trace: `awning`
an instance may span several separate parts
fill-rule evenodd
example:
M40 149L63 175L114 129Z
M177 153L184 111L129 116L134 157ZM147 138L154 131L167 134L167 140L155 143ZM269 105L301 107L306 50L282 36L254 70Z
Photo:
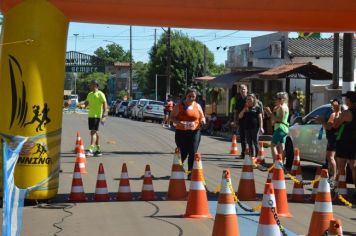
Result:
M294 63L281 65L277 67L267 70L258 74L259 77L262 78L272 79L285 78L292 75L299 74L311 79L316 80L332 80L332 73L329 72L315 65L314 65L310 62L306 63Z
M215 79L208 82L212 87L229 88L231 88L233 84L240 81L242 82L252 78L258 78L258 73L262 71L260 70L258 71L245 71L233 72L225 74L220 75L216 77L215 78Z
M215 79L215 77L209 76L204 76L202 77L198 77L194 78L194 80L203 82L204 81L210 81L214 79Z

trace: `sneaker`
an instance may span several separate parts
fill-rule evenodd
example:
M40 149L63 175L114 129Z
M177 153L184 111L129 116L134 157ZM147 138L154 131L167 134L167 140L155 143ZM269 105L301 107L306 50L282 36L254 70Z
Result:
M102 152L100 150L96 150L98 151L95 151L94 155L97 156L102 156Z
M94 156L94 152L93 151L89 149L89 150L86 151L85 155L89 157L90 156Z
M245 155L244 154L240 154L242 155L236 157L236 159L245 159Z

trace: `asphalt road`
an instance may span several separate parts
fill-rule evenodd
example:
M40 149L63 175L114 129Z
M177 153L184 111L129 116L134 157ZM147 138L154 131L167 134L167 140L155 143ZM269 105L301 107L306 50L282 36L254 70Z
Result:
M66 201L70 192L75 158L73 151L77 131L79 131L87 146L89 139L87 128L87 115L65 114L63 118L62 143L61 148L61 167L59 195L48 204L27 205L24 210L22 235L38 236L59 235L87 235L124 235L128 236L157 235L212 235L213 219L193 220L182 218L186 205L186 201L162 201L142 202L138 201L128 202L91 202L73 204ZM90 200L95 190L99 162L103 163L109 191L113 197L117 193L122 164L126 161L130 178L131 189L137 197L142 187L142 177L146 163L150 164L152 173L155 178L153 183L155 191L159 197L165 196L167 191L172 162L173 152L175 147L173 131L162 128L159 124L148 122L133 121L121 118L109 117L105 125L100 127L102 149L105 154L101 157L88 157L86 167L89 173L82 175L85 191ZM226 168L231 170L233 188L237 189L243 161L235 158L229 154L231 141L220 137L203 136L199 150L202 153L204 172L208 189L213 191L221 181L222 170ZM289 203L289 208L294 217L289 219L281 218L282 224L290 230L298 234L304 234L308 233L309 223L313 209L313 204L307 203ZM341 218L343 225L344 235L356 235L356 211L342 206L338 205L333 207L335 218ZM267 173L258 170L254 170L257 194L261 196ZM315 164L303 162L304 177L311 180L315 171ZM292 188L292 182L288 179L287 184L289 194ZM245 202L251 207L255 206L260 202ZM216 200L216 195L210 194L209 199ZM310 195L311 189L307 187L306 193ZM249 235L243 232L239 232L243 235ZM266 150L269 157L270 153Z

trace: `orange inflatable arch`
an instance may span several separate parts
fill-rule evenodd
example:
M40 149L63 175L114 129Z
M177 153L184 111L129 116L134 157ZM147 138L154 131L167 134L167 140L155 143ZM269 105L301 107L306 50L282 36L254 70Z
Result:
M156 26L156 25L165 26L195 28L208 28L254 30L283 31L328 32L356 32L356 0L350 0L235 0L180 0L176 1L172 0L47 0L61 11L68 17L69 21L99 23ZM2 0L0 3L0 9L4 14L10 9L23 1L21 0Z

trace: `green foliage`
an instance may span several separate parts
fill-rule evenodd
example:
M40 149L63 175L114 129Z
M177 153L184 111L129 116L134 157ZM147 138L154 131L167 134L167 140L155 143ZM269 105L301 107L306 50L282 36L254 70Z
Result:
M105 93L106 91L107 81L109 77L109 75L104 73L98 72L94 73L88 74L83 74L85 73L78 74L77 87L77 94L79 95L80 99L80 100L84 100L89 92L89 87L90 81L95 80L97 80L99 84L99 89Z
M182 95L187 87L196 87L200 90L200 86L193 82L193 78L203 76L204 72L204 44L177 31L171 32L171 95L178 96ZM148 64L147 81L147 87L144 92L147 94L154 93L155 87L155 74L163 75L167 75L167 48L166 44L167 40L167 34L165 33L159 38L156 48L152 47L150 54L150 63ZM164 99L166 90L166 76L158 76L158 94L160 99ZM210 74L209 69L213 66L214 56L207 48L206 51L206 60L207 70L206 74Z
M225 65L223 64L212 64L210 70L210 75L216 76L224 73L225 69Z
M141 91L145 91L147 88L147 82L148 64L146 63L144 63L140 61L133 65L133 69L135 72L136 76L135 80L138 84L138 86Z
M106 48L100 47L94 51L94 54L98 57L108 62L129 62L130 58L130 53L125 51L124 50L119 44L113 43L112 44L106 45Z
M124 90L120 90L117 94L117 98L122 100L124 97L124 96L128 96L128 92Z
M301 90L296 90L295 93L296 91L296 96L299 102L299 110L302 116L306 115L305 114L305 96L303 91Z
M207 93L206 92L207 98L207 102L209 103L213 103L213 102L217 103L222 100L222 95L224 91L224 88L221 88L211 87L206 89Z

